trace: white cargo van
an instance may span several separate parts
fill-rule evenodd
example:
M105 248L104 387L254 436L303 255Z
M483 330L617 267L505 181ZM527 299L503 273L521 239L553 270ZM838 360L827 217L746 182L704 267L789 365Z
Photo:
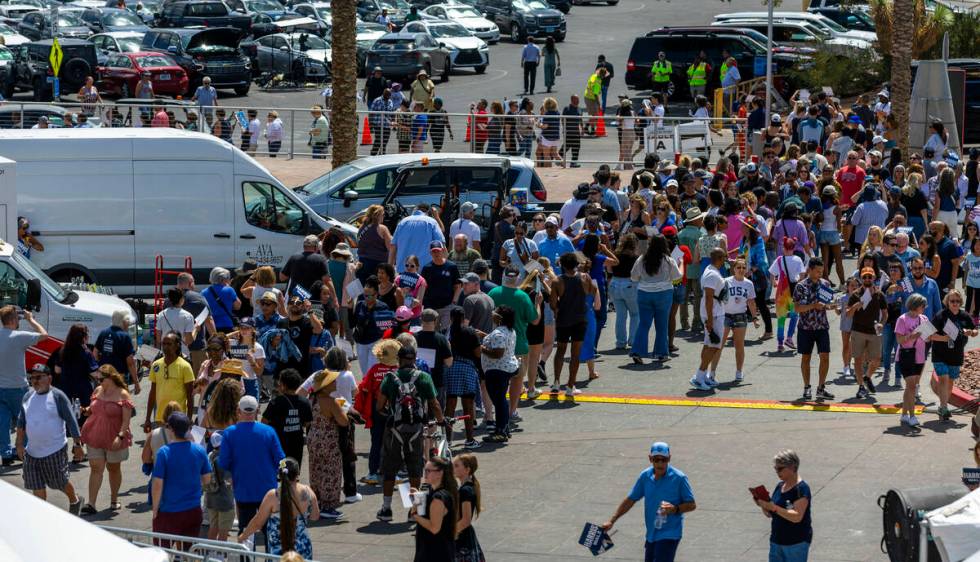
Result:
M181 269L186 256L191 258L196 279L206 282L208 271L215 266L234 267L250 257L260 264L281 268L289 256L301 250L302 237L337 225L353 236L357 232L350 226L319 216L256 161L233 146L210 135L163 128L103 128L5 131L0 135L0 156L17 161L17 211L31 220L32 230L46 247L31 258L58 281L78 277L115 289L118 294L145 295L152 294L155 256L163 255L165 268Z

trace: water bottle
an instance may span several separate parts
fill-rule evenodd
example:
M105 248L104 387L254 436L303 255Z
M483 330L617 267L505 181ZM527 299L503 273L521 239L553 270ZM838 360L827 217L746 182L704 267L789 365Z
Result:
M667 520L667 515L662 507L658 511L654 524L654 528L659 530L664 526Z
M81 418L81 406L79 398L74 398L72 404L73 412L76 419Z

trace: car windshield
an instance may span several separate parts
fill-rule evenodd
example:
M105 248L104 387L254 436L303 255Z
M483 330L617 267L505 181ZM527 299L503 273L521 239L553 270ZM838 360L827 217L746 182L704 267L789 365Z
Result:
M459 18L476 18L483 17L481 13L474 8L470 7L453 7L446 9L447 16L452 19Z
M292 49L301 51L329 49L330 45L326 41L315 35L309 34L303 35L295 35L289 36L288 41ZM301 39L305 36L305 40Z
M332 9L329 7L319 7L321 8L316 8L316 12L319 17L324 20L332 19Z
M85 26L84 22L76 15L73 13L69 12L67 13L59 13L57 20L57 25L60 27Z
M59 284L53 280L36 265L28 259L24 257L18 252L12 252L11 258L18 266L27 278L37 278L46 292L59 303L65 303L69 297L69 293Z
M283 5L271 0L246 0L245 4L250 11L283 11Z
M6 24L0 23L0 35L10 35L15 34L18 32Z
M314 180L302 187L302 192L311 196L319 195L325 193L335 186L345 182L350 178L364 171L362 167L350 163L339 167L320 177Z
M117 41L119 48L121 52L137 52L141 50L141 44L142 40L140 38L132 37L127 37L125 38L118 38Z
M820 27L817 25L807 23L803 27L808 30L813 34L818 37L825 40L830 39L833 37L831 33L825 29Z
M386 31L386 27L380 24L372 22L358 22L356 25L356 31L358 34L363 33L384 32Z
M7 61L13 60L13 56L10 50L6 48L0 48L0 60Z
M102 19L103 25L110 26L142 26L143 22L141 19L133 14L126 12L115 12L113 13L105 14Z
M434 25L429 27L431 34L436 38L468 37L472 35L464 28L458 24L450 24L448 25Z
M410 9L410 5L404 0L380 0L380 3L383 8L398 10L408 11Z
M237 48L232 46L220 44L209 44L203 41L192 48L188 48L189 43L195 37L192 35L186 35L182 37L183 48L189 52L205 54L212 53L223 53L236 52Z
M135 59L138 66L146 69L151 68L157 68L175 66L175 62L162 55L150 55L146 56L142 56Z
M386 40L378 40L372 49L376 51L403 51L412 50L416 47L414 41L410 39L405 40L397 39L388 39Z
M543 3L537 0L514 0L515 5L529 10L542 9L547 9L548 7Z
M826 17L821 17L820 19L815 21L815 25L824 28L828 28L838 33L843 33L848 31L848 30L836 22Z

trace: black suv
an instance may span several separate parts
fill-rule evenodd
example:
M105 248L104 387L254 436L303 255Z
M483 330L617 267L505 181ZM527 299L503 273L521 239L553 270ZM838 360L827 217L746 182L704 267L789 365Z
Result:
M477 8L485 13L487 18L497 24L502 33L509 33L511 40L516 43L523 43L527 37L544 38L550 36L559 42L564 41L566 34L566 20L564 15L556 9L551 8L540 0L477 0Z
M34 101L48 101L53 99L52 85L47 78L55 76L50 68L49 58L53 41L49 39L20 45L13 48L14 56L10 79L6 87L11 94L14 88L32 89ZM97 70L98 66L96 49L92 43L84 40L63 38L58 40L64 55L59 74L60 92L76 92L83 86L87 77L91 76L98 82Z
M720 71L722 51L726 50L737 60L740 73L743 80L765 75L766 48L743 30L734 29L704 28L662 28L635 39L627 63L625 81L629 89L646 90L652 87L651 68L660 51L666 52L666 59L672 63L672 79L675 89L672 99L689 99L690 93L687 87L687 70L701 49L706 52L712 71L707 84L709 92L720 85ZM778 51L774 48L773 59L777 74L806 57L799 54ZM777 80L774 85L781 93L785 93L789 86L781 80Z
M156 22L157 27L182 28L194 26L209 27L234 27L246 32L250 29L252 22L250 16L231 11L227 5L219 1L205 1L194 0L170 2L165 4Z
M152 29L144 35L141 48L145 51L159 52L168 54L187 72L189 79L189 93L193 93L202 82L204 76L210 76L214 88L233 88L237 95L247 95L251 84L251 61L239 49L240 42L244 34L239 29L225 27L202 29Z

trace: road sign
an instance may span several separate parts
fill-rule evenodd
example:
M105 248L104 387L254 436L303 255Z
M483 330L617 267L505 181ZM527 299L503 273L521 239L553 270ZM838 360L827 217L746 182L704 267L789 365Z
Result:
M49 60L53 74L55 77L59 76L60 69L63 59L63 52L57 39L56 38L52 40L52 45L49 56Z

